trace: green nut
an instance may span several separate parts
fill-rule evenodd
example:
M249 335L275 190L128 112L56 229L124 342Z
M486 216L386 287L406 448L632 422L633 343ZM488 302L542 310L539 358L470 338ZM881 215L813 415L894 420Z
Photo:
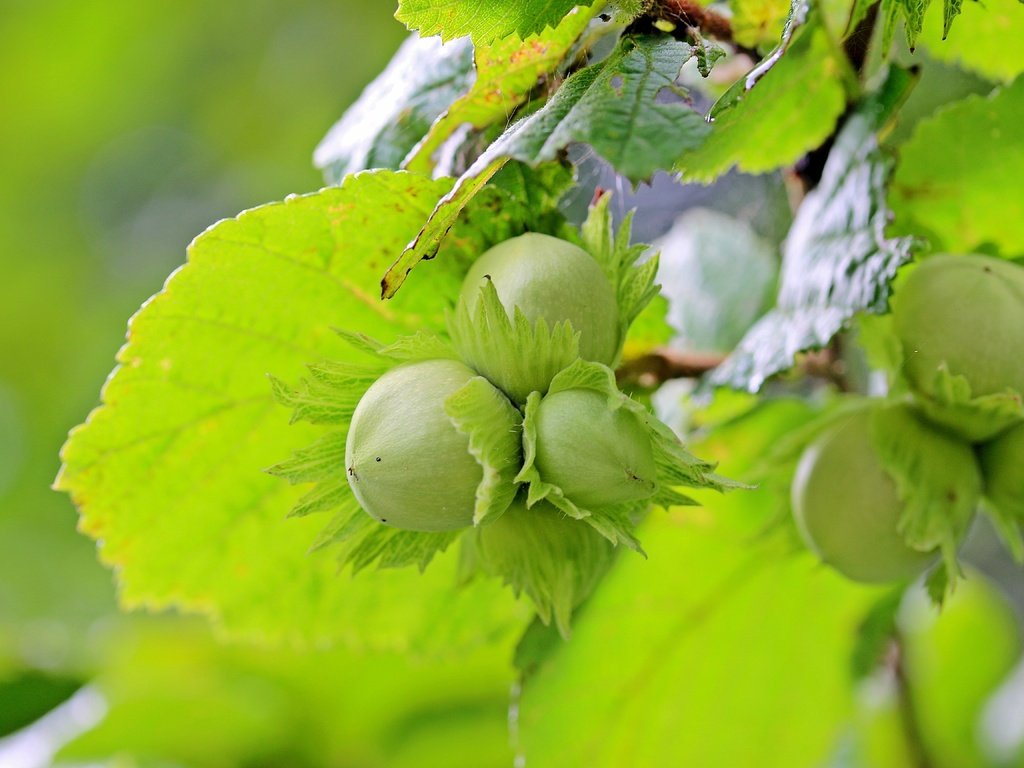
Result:
M657 472L650 435L637 415L624 407L612 408L606 396L595 391L582 389L570 389L549 394L540 401L536 416L536 450L535 465L542 480L559 487L567 498L579 507L586 509L648 498L657 491Z
M460 296L472 311L478 298L481 282L488 278L493 282L499 298L509 316L517 306L532 324L542 318L550 326L567 320L580 335L580 355L583 359L611 365L617 356L620 344L620 326L616 292L596 260L588 253L572 243L544 234L528 233L497 244L480 256L467 273Z
M806 543L822 560L852 580L871 583L889 582L913 578L935 560L935 552L921 552L907 546L897 528L904 505L899 496L896 484L883 467L871 442L871 410L866 409L853 414L827 431L808 447L801 458L792 487L792 506L797 525ZM964 444L965 460L973 461L969 447ZM938 439L950 439L937 432Z
M355 409L347 438L345 462L348 483L363 509L381 523L412 531L442 531L458 529L472 525L477 488L483 479L483 469L469 451L469 439L457 430L445 410L445 399L477 375L467 367L453 360L430 360L400 366L384 374L369 388Z
M1005 392L1009 387L1024 395L1024 269L1006 260L979 255L940 255L928 258L914 269L892 300L894 329L903 346L907 376L914 388L928 397L934 397L937 370L942 366L952 374L963 376L970 385L972 397Z

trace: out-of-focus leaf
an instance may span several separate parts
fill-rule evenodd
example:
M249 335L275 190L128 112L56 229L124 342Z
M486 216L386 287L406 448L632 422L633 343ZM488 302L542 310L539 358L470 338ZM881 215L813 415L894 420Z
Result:
M478 130L499 122L506 123L542 77L557 67L597 11L596 5L592 8L581 8L564 18L558 26L528 37L524 40L515 35L484 45L477 45L473 55L476 78L468 92L462 95L441 114L410 155L404 167L416 171L429 171L436 152L460 127L467 124Z
M735 42L749 48L753 48L778 40L790 11L790 0L731 0L729 6L732 12L731 22Z
M691 209L677 220L673 227L657 244L661 254L658 278L669 303L667 318L676 334L672 344L689 350L726 353L731 351L758 317L770 306L775 287L778 264L772 248L757 236L744 221L708 209Z
M674 83L684 62L693 54L691 46L665 37L643 36L623 38L608 59L571 75L542 109L512 126L485 151L435 208L423 229L385 276L384 297L393 296L410 270L421 260L432 256L464 206L510 158L531 164L552 160L571 142L587 142L621 173L636 181L646 178L659 168L668 168L681 153L700 144L709 129L696 113L681 101L665 102L657 96L667 90L678 99L686 93Z
M723 96L712 110L711 132L703 144L685 153L675 164L685 181L711 182L734 167L749 173L762 173L793 162L822 143L831 133L846 104L841 69L844 65L821 25L812 23L797 33L791 45L782 45Z
M418 659L408 653L355 653L343 649L310 651L273 650L217 642L207 631L188 622L138 621L112 635L94 684L109 708L102 722L68 744L59 755L59 763L120 759L116 764L215 766L270 766L398 768L502 768L512 762L506 735L507 693L512 680L512 638L466 650L456 660Z
M440 3L435 0L399 0L399 8L394 16L412 30L418 30L422 36L440 35L443 40L470 35L475 45L484 45L514 34L523 39L532 34L543 32L546 28L555 26L578 5L585 6L593 5L595 0L520 0L512 2L485 0L450 0Z
M920 42L932 58L956 64L991 79L1009 82L1024 71L1024 47L1015 42L1024 39L1024 11L1019 0L987 0L980 2L970 0L964 4L962 13L944 40L943 16L936 5L925 16Z
M899 267L911 258L912 238L887 239L884 232L889 214L884 199L890 163L879 149L875 134L878 115L869 110L851 115L830 152L819 186L804 199L785 243L780 290L776 306L749 331L732 356L712 374L713 382L756 392L768 377L791 366L797 352L825 345L855 313L864 310L882 313L887 307L889 283Z
M901 233L916 233L928 237L934 251L970 253L985 249L1010 258L1024 252L1024 195L1020 194L1021 180L1024 176L1024 143L1019 139L1024 121L1024 76L1020 76L1012 84L997 89L988 97L970 96L939 111L934 116L919 123L910 140L899 149L899 162L890 189L890 202L896 215L895 228Z
M444 45L437 39L412 34L401 46L385 70L370 84L321 141L314 154L314 164L322 170L328 184L338 184L346 174L370 168L398 168L409 152L426 135L432 124L456 98L460 97L473 83L473 49L468 40L455 40Z
M30 670L21 673L14 677L0 681L0 737L13 733L35 721L71 697L81 687L82 682L76 679L54 676Z
M723 509L714 504L705 510L650 517L642 535L651 545L649 561L623 556L578 618L571 643L552 652L526 682L519 708L520 752L532 767L658 765L793 767L823 764L841 736L851 705L847 665L858 624L872 591L855 587L823 569L809 568L810 558L789 558L749 540L750 528L738 539L729 533ZM756 491L724 497L743 507L740 519L767 500ZM563 716L568 712L587 727L566 738ZM800 712L799 728L780 727L780 712Z
M255 209L207 230L189 248L189 261L131 321L128 342L117 355L120 365L104 387L103 404L69 438L57 487L69 491L81 512L81 529L100 541L100 557L118 571L122 602L129 607L174 607L208 614L235 634L272 640L361 642L372 646L445 648L503 632L518 615L510 597L492 583L461 591L454 589L456 563L451 555L439 558L423 576L409 570L339 577L333 557L306 553L321 522L314 517L285 519L299 492L261 471L316 439L320 431L305 424L288 425L288 412L273 401L266 373L296 381L308 363L324 359L351 360L360 355L333 330L336 326L388 341L401 333L442 327L445 308L457 294L465 264L454 254L423 271L398 302L385 304L376 299L376 283L384 267L410 238L449 183L407 173L383 171L350 176L342 186Z

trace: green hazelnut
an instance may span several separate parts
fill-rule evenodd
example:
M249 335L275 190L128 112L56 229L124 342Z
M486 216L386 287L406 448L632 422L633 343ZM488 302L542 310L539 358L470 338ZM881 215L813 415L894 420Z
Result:
M450 360L431 360L399 366L384 374L369 388L355 409L347 438L345 462L348 483L363 509L381 523L412 531L438 531L453 530L472 525L477 489L483 478L483 468L469 451L469 439L457 430L445 410L445 399L477 375L462 363Z
M598 263L589 253L574 244L545 234L528 233L497 244L480 256L467 273L460 296L472 312L478 299L482 280L491 279L506 311L510 316L516 306L532 324L541 319L550 327L567 320L574 330L580 333L580 355L583 359L611 365L617 356L621 340L616 291Z
M872 443L870 408L853 414L828 430L807 448L800 460L792 487L792 506L797 525L807 545L825 562L852 580L871 583L896 581L914 577L935 560L936 553L918 551L908 546L898 531L898 523L904 508L895 483L880 462ZM969 448L963 444L964 461L974 461ZM936 439L953 440L937 430L930 430Z
M583 389L569 389L549 394L541 400L536 413L536 450L535 465L542 480L559 487L567 498L581 508L592 508L648 498L655 493L657 472L649 433L637 415L625 407L612 408L607 397L595 391Z
M1005 392L1009 387L1024 395L1024 269L1006 260L979 255L939 255L928 258L913 270L892 299L894 329L903 346L907 377L916 390L928 397L935 396L936 373L942 365L952 374L963 376L970 385L972 397Z

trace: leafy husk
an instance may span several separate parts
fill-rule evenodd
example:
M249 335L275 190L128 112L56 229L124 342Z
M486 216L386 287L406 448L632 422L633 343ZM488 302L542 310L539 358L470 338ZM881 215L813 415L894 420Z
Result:
M476 561L485 572L499 577L518 594L524 591L533 603L542 622L549 625L553 619L563 638L569 638L572 612L592 591L613 561L615 551L613 545L589 526L581 525L553 505L542 502L528 508L521 498L497 522L475 529L469 544L475 551Z

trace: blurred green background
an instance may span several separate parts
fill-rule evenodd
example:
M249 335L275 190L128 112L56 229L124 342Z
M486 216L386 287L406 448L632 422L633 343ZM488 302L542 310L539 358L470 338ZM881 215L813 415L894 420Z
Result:
M339 651L303 654L221 645L201 620L118 614L112 574L96 561L94 544L75 530L76 514L67 496L50 491L67 431L95 406L131 314L182 261L188 241L216 220L261 203L323 186L310 154L326 130L383 66L406 34L388 3L351 0L119 2L115 0L4 0L0 5L0 337L0 739L35 720L91 680L67 705L32 730L0 741L0 764L7 768L49 765L54 759L118 765L506 765L510 760L505 732L510 648L485 649L455 670L396 656L356 659ZM102 723L54 758L53 750L95 724L108 708ZM433 700L439 687L447 691L443 710Z

